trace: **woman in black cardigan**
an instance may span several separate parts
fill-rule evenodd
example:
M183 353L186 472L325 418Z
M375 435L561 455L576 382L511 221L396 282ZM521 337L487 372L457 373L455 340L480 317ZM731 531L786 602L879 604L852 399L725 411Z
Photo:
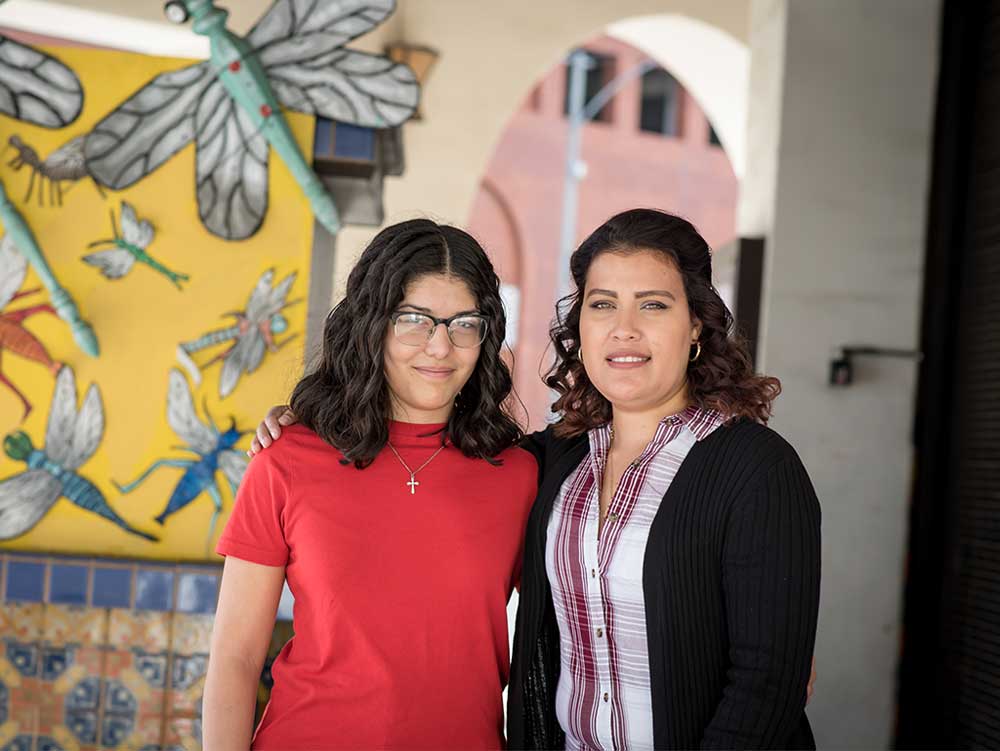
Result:
M527 442L539 462L539 493L528 523L508 702L508 742L511 749L604 748L815 748L804 710L817 622L820 572L820 509L806 471L792 447L765 425L780 387L776 379L755 375L745 347L732 333L733 318L712 286L710 248L685 220L650 209L619 213L595 231L574 254L571 263L576 288L552 334L557 360L546 381L560 395L554 407L562 419ZM628 637L643 626L615 616L616 611L644 614L645 640Z

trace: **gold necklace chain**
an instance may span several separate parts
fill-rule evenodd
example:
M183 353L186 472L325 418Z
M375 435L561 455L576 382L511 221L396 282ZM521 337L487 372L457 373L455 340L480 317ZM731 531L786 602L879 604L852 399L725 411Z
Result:
M413 471L402 458L391 442L387 441L387 444L398 460L410 475L410 480L404 484L410 487L411 495L415 495L415 489L420 483L415 480L415 475L425 467L445 448L447 444L441 446L419 467Z

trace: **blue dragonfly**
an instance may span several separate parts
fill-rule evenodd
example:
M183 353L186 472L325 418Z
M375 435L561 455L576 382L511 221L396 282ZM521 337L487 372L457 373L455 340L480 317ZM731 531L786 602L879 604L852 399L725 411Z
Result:
M181 448L196 455L196 459L158 459L135 480L125 485L114 484L124 495L136 489L158 468L170 467L184 470L164 509L154 520L162 526L168 517L185 507L204 492L209 494L215 507L210 523L206 543L206 556L209 551L217 520L223 508L222 496L216 482L216 473L222 471L234 495L246 469L248 461L244 453L234 447L245 432L237 431L234 420L228 429L220 431L208 415L210 424L203 423L196 413L190 388L182 373L174 367L169 374L167 405L167 420L173 430L188 445Z
M27 464L28 470L0 482L0 539L4 540L19 537L32 529L48 512L59 498L64 497L72 503L113 523L128 533L156 542L156 537L132 526L109 505L101 491L89 480L76 471L90 458L101 442L104 430L104 413L99 387L91 384L78 413L75 376L71 367L63 366L58 374L49 413L44 450L35 448L29 436L23 431L12 432L4 440L4 451L10 458Z

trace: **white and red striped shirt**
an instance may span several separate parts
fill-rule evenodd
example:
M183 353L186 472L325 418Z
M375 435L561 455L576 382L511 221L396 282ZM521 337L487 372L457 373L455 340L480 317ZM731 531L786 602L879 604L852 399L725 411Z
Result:
M555 502L547 533L546 564L560 635L561 668L556 698L556 715L566 735L566 750L653 748L652 711L642 575L648 532L662 499L691 447L726 421L720 413L691 406L682 412L663 419L643 453L625 469L610 503L606 522L598 538L599 495L610 442L610 425L589 430L590 453L566 479Z

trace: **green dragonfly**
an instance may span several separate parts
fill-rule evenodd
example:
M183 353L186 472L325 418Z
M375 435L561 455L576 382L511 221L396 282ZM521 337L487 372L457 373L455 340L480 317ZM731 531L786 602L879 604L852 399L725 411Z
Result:
M411 69L384 57L341 47L383 21L394 9L394 0L277 0L244 39L226 29L227 12L208 0L172 0L166 4L167 17L178 23L193 18L193 30L210 38L210 60L158 75L92 128L83 145L88 171L100 184L119 191L155 170L194 139L196 147L196 193L201 221L214 234L229 240L248 238L258 230L267 211L269 144L279 154L308 198L315 216L333 234L341 225L333 202L296 143L280 107L364 127L381 128L399 125L414 113L420 91Z
M139 220L133 207L124 200L121 205L121 235L116 224L113 209L110 214L114 238L99 240L89 244L90 248L108 245L112 247L83 256L83 261L98 268L107 279L118 279L128 274L136 261L144 263L165 276L181 290L181 281L189 281L189 276L170 270L145 251L154 238L154 229L148 220Z

